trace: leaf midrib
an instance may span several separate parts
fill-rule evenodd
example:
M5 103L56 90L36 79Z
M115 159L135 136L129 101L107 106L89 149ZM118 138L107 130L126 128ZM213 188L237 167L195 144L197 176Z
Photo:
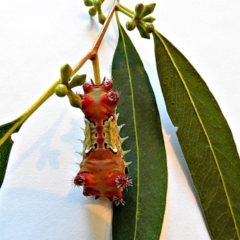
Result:
M208 135L200 116L197 110L197 108L193 99L186 84L182 75L173 58L168 48L161 37L161 35L157 32L154 33L159 37L159 38L164 46L167 53L172 62L172 63L176 70L181 80L188 95L193 106L195 112L202 128L209 144L211 150L221 178L223 183L223 187L228 201L230 210L238 237L240 240L240 235L236 222L235 215L233 212L232 205L228 195L228 193L224 179L217 160L217 157L213 148L213 146L210 138Z
M122 37L124 50L125 54L126 64L127 66L129 79L132 99L132 109L133 115L134 129L136 141L136 147L137 159L137 163L139 163L139 158L140 160L139 153L138 138L138 134L136 125L136 117L135 108L134 93L132 85L132 77L130 68L128 60L128 54L124 37L122 31L121 27L119 24L119 20L118 23L120 31ZM135 224L134 233L134 239L136 239L137 229L137 225L138 223L137 218L138 220L137 216L139 209L139 164L137 164L137 183L135 183L137 187L137 191L136 206Z

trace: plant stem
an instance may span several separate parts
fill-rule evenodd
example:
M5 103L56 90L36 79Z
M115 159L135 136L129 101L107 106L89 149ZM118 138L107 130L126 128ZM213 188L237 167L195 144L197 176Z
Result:
M95 57L92 61L92 63L94 74L95 83L98 85L101 84L101 78L100 73L99 60L98 55L97 53Z
M92 49L89 53L91 57L90 60L92 60L93 69L94 73L95 81L96 84L100 84L101 83L100 70L99 64L98 51L106 32L110 23L114 13L116 9L116 1L115 1L113 6L107 18L99 35L97 40L94 45Z
M116 7L118 11L119 11L123 13L131 18L133 18L135 13L126 7L121 4L118 4Z
M116 10L117 3L114 0L114 4L101 30L95 43L92 48L89 52L74 68L72 74L73 75L82 67L87 60L91 60L92 62L94 74L95 82L96 84L100 84L101 83L100 70L99 64L98 51L101 44L103 40L103 36L104 37L110 23L114 13Z

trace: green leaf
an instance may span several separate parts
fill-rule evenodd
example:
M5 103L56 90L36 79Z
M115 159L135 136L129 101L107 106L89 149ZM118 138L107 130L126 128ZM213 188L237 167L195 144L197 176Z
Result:
M133 180L133 187L129 187L124 193L125 206L114 207L113 220L113 240L121 239L130 240L158 240L161 230L165 208L167 185L167 174L166 157L159 115L154 94L140 58L129 38L119 24L119 39L113 61L112 71L115 89L120 90L120 101L117 110L120 114L118 122L121 124L126 124L122 129L120 133L122 137L127 136L130 138L123 143L123 149L127 150L131 149L130 153L126 154L125 160L131 163L128 168L129 175Z
M156 31L154 35L156 61L161 85L167 107L168 112L174 125L178 127L177 133L179 141L194 182L204 213L209 228L210 234L213 239L240 239L240 203L239 199L240 195L240 162L236 147L229 127L216 101L203 80L186 58L165 38Z
M17 119L1 126L0 127L0 188L2 184L4 179L7 166L11 150L12 146L13 146L13 142L11 138L11 134L17 132L20 128L22 124L21 118L19 118Z

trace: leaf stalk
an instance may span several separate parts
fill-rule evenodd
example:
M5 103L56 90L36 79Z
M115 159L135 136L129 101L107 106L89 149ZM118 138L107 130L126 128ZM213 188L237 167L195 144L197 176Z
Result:
M123 5L121 4L119 4L116 6L117 10L130 17L131 18L133 18L135 13Z

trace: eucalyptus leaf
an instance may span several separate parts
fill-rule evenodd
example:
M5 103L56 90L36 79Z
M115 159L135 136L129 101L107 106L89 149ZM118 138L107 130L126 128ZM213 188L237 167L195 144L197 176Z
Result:
M173 123L178 128L177 135L184 155L193 179L203 210L212 239L240 239L240 203L239 199L240 193L240 162L237 150L229 127L216 101L204 81L194 68L184 56L165 38L160 33L155 32L154 37L156 61L160 81L168 112Z
M166 156L161 128L161 124L154 94L140 58L132 43L122 27L118 22L119 32L119 38L113 61L112 72L115 89L120 90L120 101L117 110L120 114L118 122L125 125L120 132L122 137L128 136L130 138L123 143L123 149L132 151L125 156L126 161L131 163L128 168L128 173L133 180L133 187L129 187L127 192L124 193L125 206L114 207L113 220L113 240L121 239L130 240L158 240L160 235L164 215L166 199L167 185L167 173Z
M18 131L22 125L21 118L19 118L17 119L1 126L0 127L0 188L2 184L5 176L7 166L10 154L13 144L13 142L10 135Z

